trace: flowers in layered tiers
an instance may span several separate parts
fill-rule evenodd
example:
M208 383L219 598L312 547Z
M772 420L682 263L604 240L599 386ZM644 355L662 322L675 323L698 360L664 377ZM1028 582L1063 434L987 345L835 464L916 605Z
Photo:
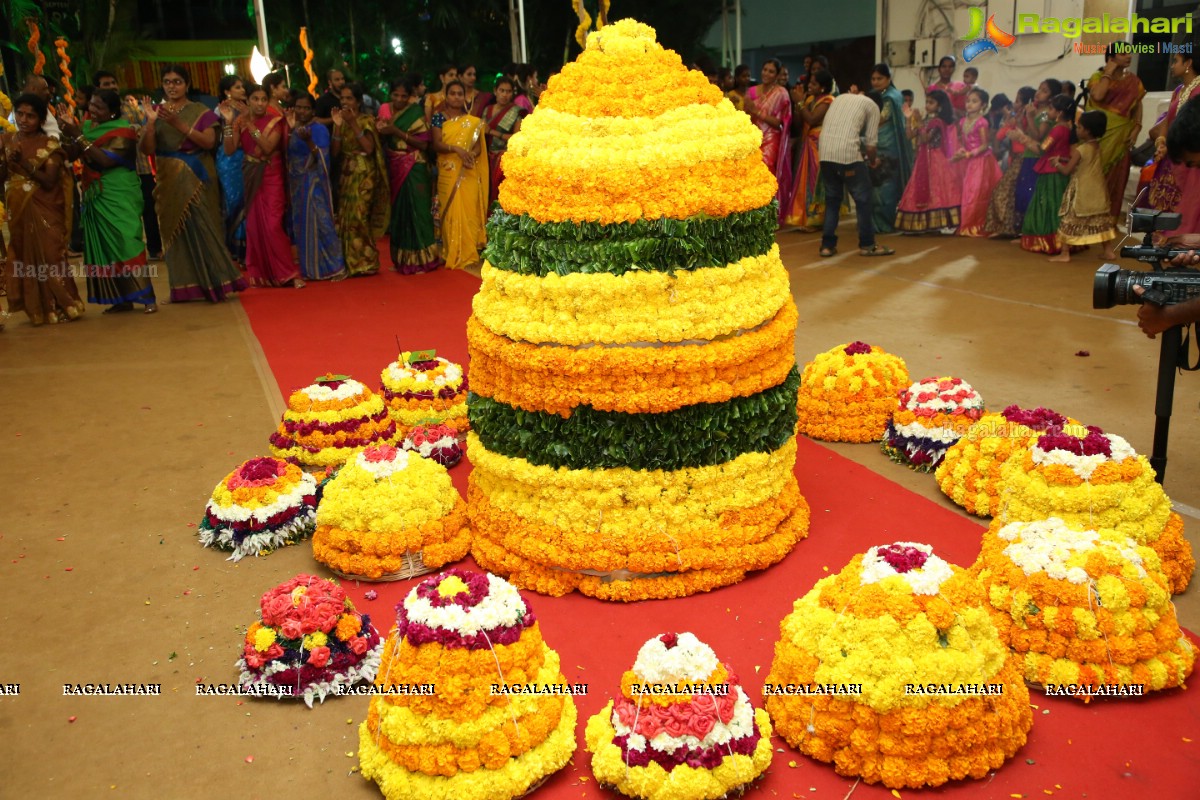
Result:
M411 351L403 351L398 360L389 364L383 371L381 377L385 390L408 396L416 396L428 399L450 392L451 397L461 389L465 381L463 370L461 366L442 357L436 356L421 361L421 354L415 356Z
M237 663L240 685L249 692L266 690L272 696L302 698L310 708L314 699L323 702L326 696L361 682L373 682L380 663L382 642L368 615L360 615L342 589L335 582L308 575L300 575L264 593L260 602L261 620L250 626L244 640L242 656Z
M418 453L421 457L430 459L447 468L454 466L461 460L464 451L459 439L459 432L447 425L416 425L407 432L402 445L405 451Z
M584 52L550 80L539 100L539 109L553 110L582 117L621 117L638 118L655 117L674 109L696 105L723 106L725 102L721 92L699 72L686 69L677 53L665 49L657 43L654 28L629 19L619 21L589 35Z
M764 255L746 257L730 264L668 274L664 272L629 272L622 275L577 273L536 277L498 270L484 263L482 287L472 302L475 316L489 330L514 340L571 345L708 340L756 327L775 316L790 298L788 276L780 260L777 245Z
M532 623L532 614L526 601L512 584L493 574L482 575L461 570L452 570L425 580L410 592L402 603L405 619L413 630L421 627L449 633L458 637L474 637L481 633L517 628Z
M449 515L461 500L444 467L430 460L412 456L406 451L386 444L363 450L326 485L317 516L318 526L375 534L388 534L417 528Z
M900 393L900 406L887 426L881 448L892 459L921 471L932 471L940 464L946 452L984 413L983 400L971 386L958 378L943 377L921 380Z
M315 478L302 472L299 467L275 458L258 458L245 462L223 479L215 488L206 506L205 516L198 527L199 540L203 546L232 551L229 560L237 561L246 556L266 554L277 548L295 543L311 535L315 525L318 486Z
M584 403L598 410L632 413L658 413L706 402L724 402L736 397L746 397L782 383L794 365L793 340L798 314L790 297L773 320L754 330L701 345L692 344L660 347L593 347L580 349L534 345L513 341L489 331L473 316L467 321L468 340L471 353L473 391L480 395L521 409L565 415Z
M720 665L714 650L689 631L679 634L670 633L651 638L639 650L633 666L633 673L647 684L705 682Z
M1076 530L1056 518L1027 523L992 523L973 571L985 588L992 617L1006 643L1021 657L1025 680L1038 684L1072 684L1094 687L1117 685L1138 687L1139 692L1180 686L1193 669L1196 649L1180 631L1170 599L1168 583L1155 552L1110 529Z
M859 442L877 441L883 436L888 421L899 406L898 394L910 381L904 360L875 346L856 341L819 354L805 365L798 401L799 432L820 440Z
M1089 480L1098 467L1107 462L1120 462L1138 457L1127 441L1117 435L1105 434L1097 427L1089 426L1085 435L1081 437L1066 432L1052 431L1042 435L1032 449L1032 461L1038 465L1063 465L1081 479Z
M1017 660L1008 653L990 618L982 588L967 573L938 559L926 545L900 542L854 558L839 574L823 579L795 605L783 622L766 688L766 706L781 735L801 751L821 761L832 762L838 772L896 788L935 785L963 777L982 778L1023 746L1032 719ZM918 592L904 576L941 571L943 564L951 573L929 594ZM834 693L789 691L806 687L837 687ZM946 693L910 690L932 685L956 690Z
M357 450L381 442L393 442L396 437L396 425L389 418L382 399L360 383L343 376L329 376L315 384L293 392L277 429L270 437L270 448L273 456L311 467L330 467L343 463Z

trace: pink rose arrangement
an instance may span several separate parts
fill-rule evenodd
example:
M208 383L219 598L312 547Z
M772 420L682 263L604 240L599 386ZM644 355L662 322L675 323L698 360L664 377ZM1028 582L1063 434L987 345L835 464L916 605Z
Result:
M423 457L428 458L448 468L452 467L461 461L464 451L458 432L447 424L421 424L413 426L405 436L402 445L403 449L416 452Z

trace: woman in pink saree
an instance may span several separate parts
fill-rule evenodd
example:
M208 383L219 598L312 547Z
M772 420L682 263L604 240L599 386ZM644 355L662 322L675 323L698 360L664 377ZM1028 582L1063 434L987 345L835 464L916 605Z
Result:
M777 179L778 186L776 198L779 204L779 222L784 223L787 203L791 196L792 174L790 144L788 136L791 120L791 99L788 90L778 85L777 79L782 66L778 59L770 58L764 63L761 73L761 83L749 89L746 99L746 110L763 135L761 147L764 162Z

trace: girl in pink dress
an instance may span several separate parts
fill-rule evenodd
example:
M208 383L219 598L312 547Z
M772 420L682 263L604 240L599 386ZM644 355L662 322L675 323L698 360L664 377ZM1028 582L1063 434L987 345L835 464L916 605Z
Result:
M235 138L245 154L243 166L246 218L246 276L252 286L304 286L298 266L292 257L292 245L284 228L287 200L283 157L286 123L281 115L268 109L268 96L263 86L248 87L249 113L240 115L233 124L236 137L225 137L224 144L226 154L232 153Z
M908 233L922 233L958 227L960 214L960 187L949 159L952 154L949 130L954 126L954 112L948 95L942 90L932 90L927 95L925 107L925 120L918 134L918 142L913 172L899 203L895 225L897 230Z
M791 120L792 101L788 90L778 85L777 79L782 65L778 59L770 58L763 64L760 84L749 89L746 100L746 110L763 135L761 147L764 162L778 180L777 199L779 206L779 222L784 223L789 199L791 195L792 174L789 132Z
M973 237L986 237L987 213L992 194L1003 176L991 149L989 137L989 125L983 113L988 101L988 93L982 89L976 88L968 92L965 104L967 114L959 123L958 150L955 154L953 160L960 163L962 178L961 203L961 220L957 235Z

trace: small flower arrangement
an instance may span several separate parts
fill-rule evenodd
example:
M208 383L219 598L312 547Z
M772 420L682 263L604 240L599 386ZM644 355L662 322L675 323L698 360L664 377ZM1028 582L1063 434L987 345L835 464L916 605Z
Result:
M1099 689L1105 686L1136 686L1145 692L1181 686L1193 668L1197 650L1179 628L1166 579L1156 552L1113 530L1077 529L1056 517L1032 522L992 523L973 571L987 592L988 608L1004 642L1020 657L1026 680L1034 684L1071 684Z
M300 698L311 708L314 700L324 702L325 698L357 684L369 684L374 680L380 661L383 644L368 615L358 613L342 588L335 581L302 574L266 592L260 600L261 619L250 626L244 638L242 655L236 665L240 671L239 683L247 693L258 692L266 696Z
M1046 408L1025 409L1011 404L998 414L985 414L968 429L961 439L949 448L935 474L939 486L948 497L970 513L983 517L995 515L1000 507L999 493L1002 471L1007 462L1024 454L1047 431L1061 431L1065 426L1077 424L1063 415Z
M631 797L716 798L743 792L768 769L772 758L770 718L764 710L755 710L732 670L718 660L713 650L690 633L665 633L644 643L631 670L622 679L622 694L589 720L585 734L587 748L592 754L592 771L600 784Z
M977 391L962 379L953 377L926 378L913 384L899 394L899 408L887 424L881 448L891 459L920 472L932 472L938 467L947 452L984 413L984 403Z
M386 444L365 448L326 485L317 515L313 544L314 557L342 577L373 581L416 577L465 556L471 544L465 502L454 487L445 468L434 461Z
M534 613L515 587L497 576L455 569L422 580L397 608L398 620L388 637L378 685L394 693L372 697L366 721L360 726L358 755L363 776L377 783L388 798L513 798L523 796L568 763L575 748L576 707L570 692L551 688L566 686L557 653L545 645ZM494 691L497 684L520 691Z
M453 467L462 459L464 452L457 430L449 425L441 424L419 424L414 426L406 433L402 446L404 450L418 453L422 458L429 458L447 468Z
M381 398L361 383L343 375L326 374L311 385L292 393L280 424L270 438L270 450L273 455L309 469L318 469L340 466L361 449L382 442L391 443L397 440L397 427L390 418Z
M397 360L389 364L381 373L382 387L380 391L389 413L397 426L400 440L416 425L442 424L452 429L461 441L469 427L466 405L469 387L462 366L437 355L435 350L401 351Z
M799 433L824 441L868 442L881 440L888 423L899 406L898 394L910 382L904 359L861 341L856 341L819 354L805 365L798 401Z
M766 707L780 735L795 748L817 760L832 763L838 773L894 788L918 788L969 777L980 780L1022 748L1032 724L1029 694L1022 679L1020 660L1008 652L989 616L984 592L972 575L938 557L927 544L900 542L871 548L835 575L820 580L781 623L781 634L764 690ZM899 730L914 746L896 746Z
M1006 462L1001 474L1001 491L1005 499L996 517L1004 522L1031 522L1057 517L1076 530L1112 529L1157 552L1173 594L1185 590L1196 567L1191 545L1183 534L1183 518L1172 510L1171 501L1154 478L1153 467L1120 436L1105 433L1100 428L1069 425L1062 429L1052 429L1039 436L1025 453Z
M296 465L271 457L250 459L240 465L217 484L206 506L205 515L197 528L201 545L232 552L228 559L235 562L248 555L265 555L278 548L296 543L310 536L316 525L316 510L320 489L315 477L305 473Z

